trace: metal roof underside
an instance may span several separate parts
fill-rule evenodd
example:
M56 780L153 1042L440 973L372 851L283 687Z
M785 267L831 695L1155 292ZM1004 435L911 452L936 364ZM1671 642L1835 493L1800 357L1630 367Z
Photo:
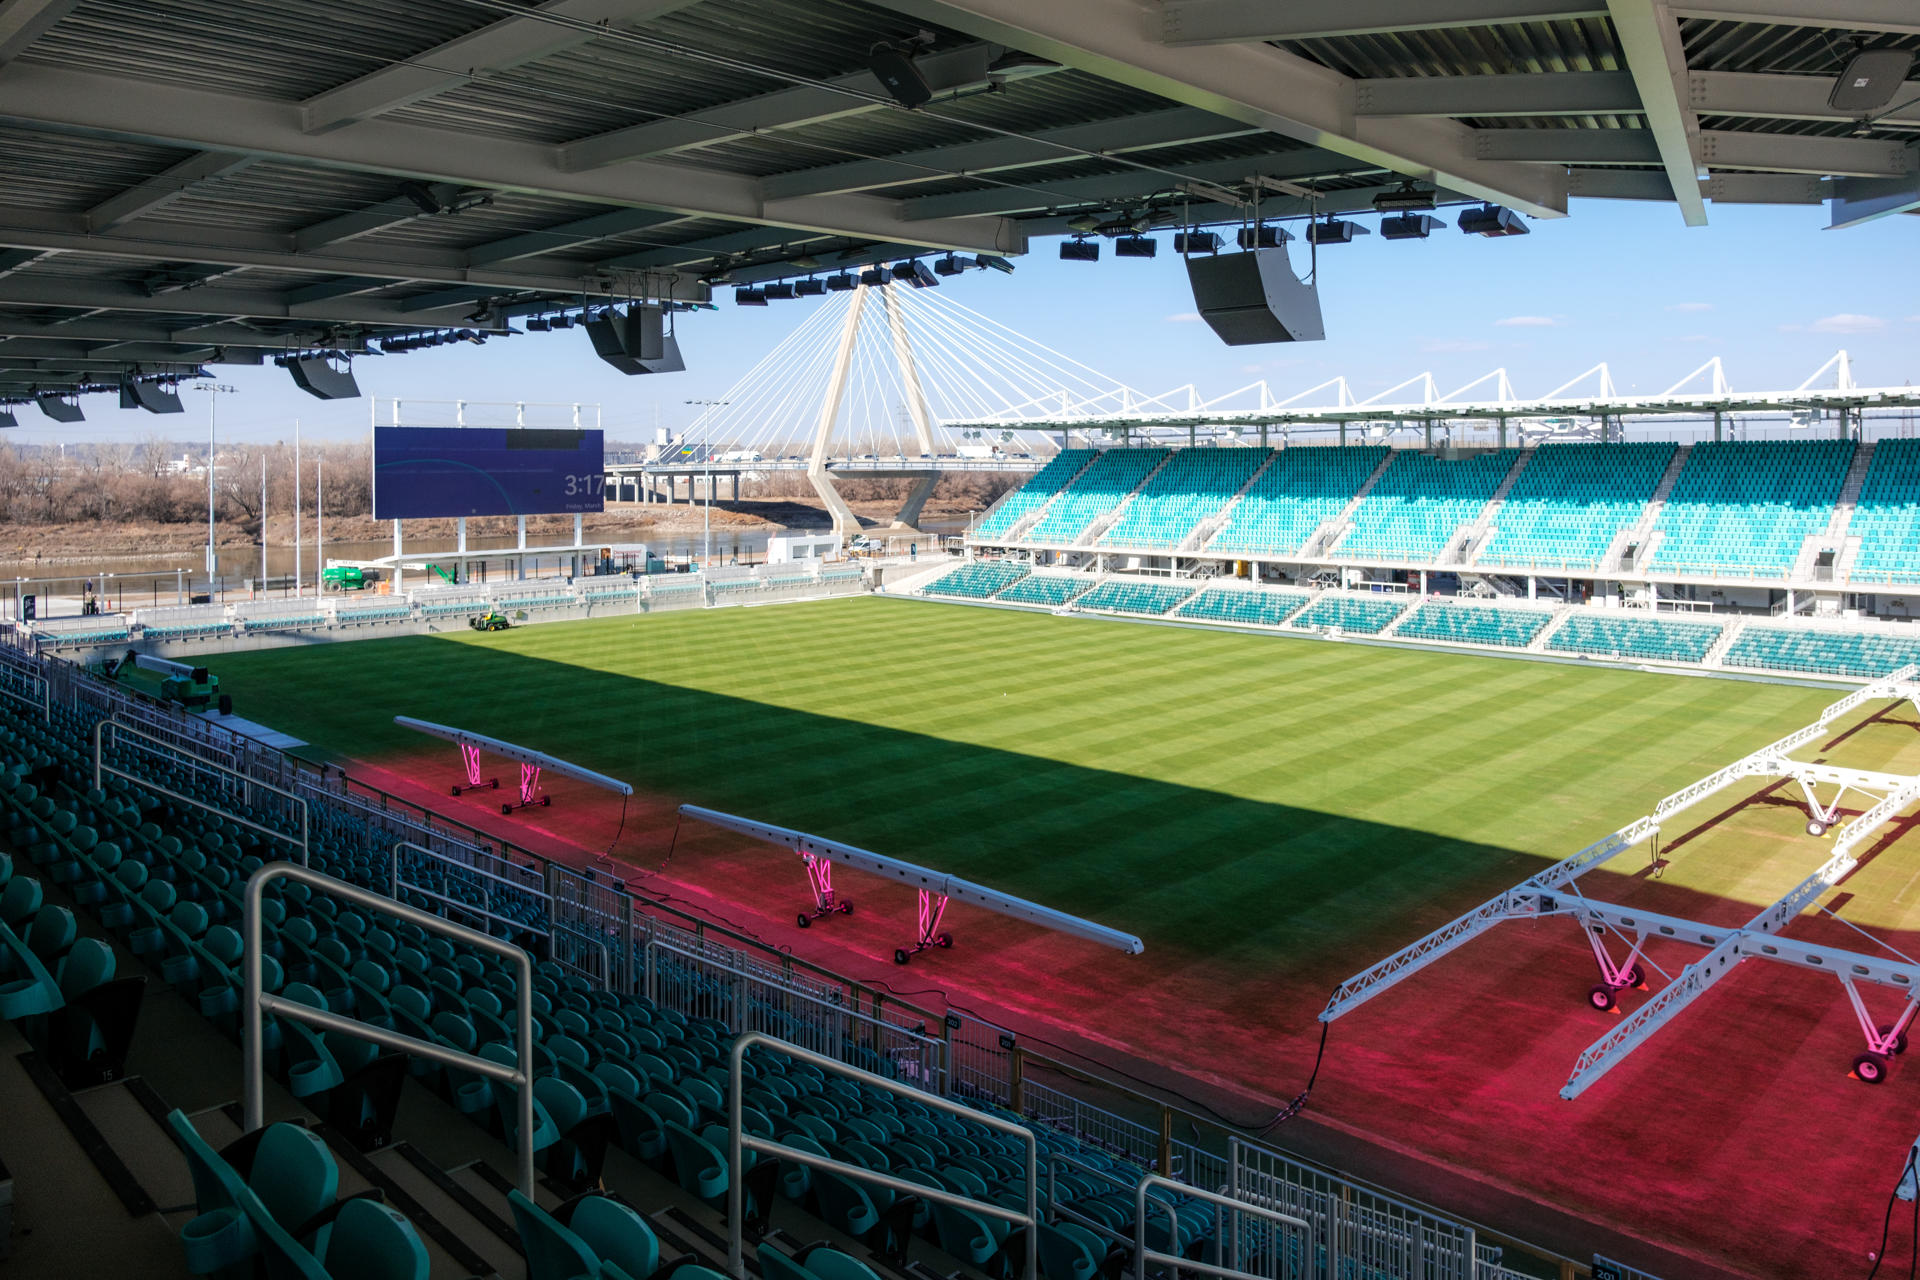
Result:
M367 352L387 338L445 330L503 333L517 317L634 297L704 303L713 289L933 254L1017 257L1037 235L1244 218L1338 211L1370 211L1373 195L1405 180L1435 187L1441 203L1499 202L1535 218L1564 216L1571 196L1671 201L1694 224L1717 202L1829 203L1836 226L1920 208L1920 82L1872 120L1829 110L1832 81L1860 45L1920 50L1920 20L1881 0L792 0L144 0L0 0L0 403L308 351ZM869 69L879 44L909 51L935 98L915 111L895 103Z

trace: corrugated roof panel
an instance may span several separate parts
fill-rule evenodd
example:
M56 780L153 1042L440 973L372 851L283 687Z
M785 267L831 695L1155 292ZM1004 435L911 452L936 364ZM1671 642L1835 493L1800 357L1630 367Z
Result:
M1279 43L1280 47L1358 79L1421 76L1456 76L1623 69L1618 46L1610 21L1592 18L1384 33Z
M16 207L79 213L159 173L191 154L165 147L132 144L40 131L0 127L0 179L7 187L6 203Z

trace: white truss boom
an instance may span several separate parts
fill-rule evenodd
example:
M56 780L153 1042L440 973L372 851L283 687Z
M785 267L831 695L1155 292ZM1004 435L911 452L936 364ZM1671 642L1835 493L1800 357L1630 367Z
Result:
M1131 954L1141 954L1145 947L1139 938L1075 916L895 858L771 824L688 804L678 810L683 817L695 819L806 855L895 880L937 897L944 897Z
M1557 913L1541 910L1539 897L1516 891L1491 900L1350 979L1337 988L1318 1020L1329 1023L1506 920Z
M550 755L487 736L406 716L394 716L397 725L452 742L460 746L491 753L534 768L572 778L623 796L631 796L634 790L629 784Z
M1735 967L1739 959L1737 934L1721 942L1695 963L1688 965L1673 983L1582 1053L1560 1097L1570 1100L1577 1097L1626 1056L1691 1004Z

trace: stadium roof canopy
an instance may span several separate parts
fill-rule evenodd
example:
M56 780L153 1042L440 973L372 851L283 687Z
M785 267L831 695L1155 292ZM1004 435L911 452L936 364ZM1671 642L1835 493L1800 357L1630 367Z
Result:
M1835 225L1920 207L1914 140L1920 112L1904 89L1877 118L1830 108L1835 78L1859 46L1920 49L1920 9L1896 0L828 0L0 0L0 401L309 350L367 351L415 331L502 332L511 318L610 298L704 300L712 283L745 284L945 251L1010 259L1038 235L1242 218L1256 193L1268 218L1361 208L1406 179L1437 188L1441 202L1489 201L1537 218L1563 216L1571 195L1667 201L1692 225L1722 202L1829 203ZM880 45L910 57L933 97L910 111L872 70Z

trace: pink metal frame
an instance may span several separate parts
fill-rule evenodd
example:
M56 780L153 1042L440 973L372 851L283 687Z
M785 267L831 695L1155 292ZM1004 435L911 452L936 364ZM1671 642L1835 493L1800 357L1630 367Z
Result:
M529 806L535 803L535 798L538 792L541 770L539 766L523 763L520 767L520 802L522 806Z
M936 895L922 888L918 893L918 918L919 932L918 949L926 949L937 945L937 934L949 900L946 894Z
M1885 1056L1894 1054L1899 1041L1908 1028L1920 1006L1910 998L1905 1004L1898 1017L1884 1034L1866 1006L1865 1000L1850 977L1842 975L1841 979L1852 1004L1870 1052Z
M801 852L816 907L816 914L823 915L831 912L835 905L832 883L832 862L809 852Z
M1633 984L1629 980L1632 971L1641 957L1644 940L1636 940L1624 961L1617 964L1612 960L1604 941L1604 935L1607 931L1601 928L1589 926L1585 932L1599 967L1603 983L1617 990Z
M480 751L475 747L462 743L459 747L470 787L479 788L484 784L482 772Z

